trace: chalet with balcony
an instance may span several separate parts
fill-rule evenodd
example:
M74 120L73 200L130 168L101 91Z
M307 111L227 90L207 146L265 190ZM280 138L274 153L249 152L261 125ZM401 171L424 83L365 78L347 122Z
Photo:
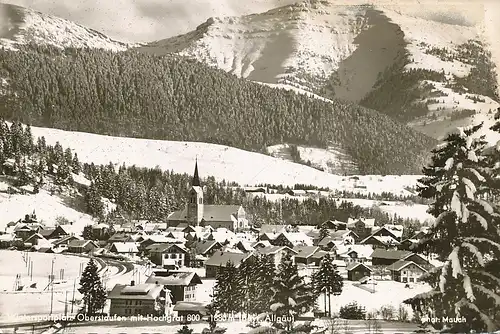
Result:
M197 300L197 286L203 283L200 278L195 272L190 272L175 270L155 270L146 281L146 283L150 283L159 284L171 292L172 304L175 304L181 301L193 302Z
M402 260L398 260L386 268L391 272L391 276L393 280L398 282L405 283L414 283L419 281L421 276L427 272L425 268L419 265L412 261Z

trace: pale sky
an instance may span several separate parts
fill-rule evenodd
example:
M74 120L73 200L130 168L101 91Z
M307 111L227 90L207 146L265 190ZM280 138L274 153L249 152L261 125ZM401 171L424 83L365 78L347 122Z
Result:
M194 29L201 23L206 21L209 17L239 15L261 12L277 7L296 2L298 0L0 0L4 2L16 4L67 19L102 32L111 37L122 41L137 42L146 42L165 38L184 33ZM435 19L446 19L451 18L475 24L480 24L484 29L484 36L489 44L497 66L500 72L500 0L402 0L398 1L382 0L329 0L336 4L352 4L369 2L393 8L405 13L420 16L429 16Z

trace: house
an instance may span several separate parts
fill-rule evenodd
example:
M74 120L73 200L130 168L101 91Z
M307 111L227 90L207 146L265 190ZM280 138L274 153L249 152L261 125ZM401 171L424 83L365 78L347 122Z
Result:
M189 272L174 270L161 270L159 271L154 271L146 281L146 283L153 283L162 285L163 287L171 292L172 300L172 304L175 304L180 301L197 301L197 285L203 284L200 278L195 272Z
M336 220L329 220L322 223L318 226L318 229L324 227L330 230L338 231L339 230L347 230L347 223L345 222L340 221Z
M149 255L150 260L157 265L163 265L169 262L164 260L175 260L177 265L181 268L187 264L188 251L183 245L177 244L153 244L146 249L146 251Z
M398 241L401 240L402 232L402 228L400 231L392 229L387 228L386 226L383 226L379 228L374 230L371 235L372 236L379 236L383 237L388 236Z
M258 255L263 255L271 258L277 268L279 264L280 264L282 259L285 254L290 253L292 254L292 260L297 253L298 252L287 246L269 246L271 247L257 248L255 254Z
M176 315L186 321L190 318L194 319L198 318L201 319L208 314L205 303L197 302L191 302L183 301L176 303L172 310L178 314Z
M138 247L139 251L144 252L146 251L148 247L154 244L160 244L173 243L171 238L168 238L164 235L147 235L140 237L144 240L140 241L139 240L139 245Z
M243 241L239 240L235 245L235 248L239 250L244 253L249 253L255 251L255 250L252 246L252 242L247 241Z
M287 194L291 196L306 196L307 194L306 190L293 189L288 191L287 190Z
M50 242L46 239L40 234L38 233L34 233L23 242L27 245L31 245L50 246Z
M271 242L275 240L281 233L274 233L270 232L268 233L260 234L258 238L259 238L259 241L267 241Z
M74 253L88 253L98 248L98 246L94 241L90 240L71 240L68 244L68 251Z
M321 249L317 246L296 246L292 249L297 252L295 255L295 263L300 264L310 265L315 264L315 260L312 256Z
M133 256L138 255L139 251L135 242L113 242L110 247L109 250L111 252L122 255Z
M433 267L427 260L420 255L409 251L399 250L393 250L375 249L371 256L373 265L381 265L388 266L400 260L412 261L427 270Z
M210 226L214 228L225 228L232 231L249 228L245 210L241 205L208 205L204 203L204 197L203 190L198 173L198 167L196 161L194 174L191 188L188 193L188 202L183 210L173 212L167 218L167 222L168 226L177 226L182 223L188 223L195 226Z
M314 266L320 266L324 256L329 253L327 252L322 250L318 250L313 254L312 255L310 258L311 261Z
M68 244L73 240L82 240L81 238L74 235L68 235L56 240L51 241L54 248L67 248Z
M354 262L349 264L346 268L347 272L347 276L348 280L353 281L358 281L362 278L367 276L371 276L372 270L371 268L366 265L362 263L356 262Z
M336 259L344 261L347 264L356 262L363 263L371 263L371 255L373 252L373 248L368 245L350 245L346 246L338 247Z
M402 240L398 246L398 249L402 250L411 251L418 243L419 245L419 239L404 239L406 240Z
M312 239L308 237L305 233L301 232L282 232L272 241L270 240L271 244L275 246L286 246L292 248L295 246L312 246L313 244Z
M215 278L219 269L226 267L227 263L230 262L237 268L243 263L247 261L252 260L254 255L252 254L225 252L216 252L205 262L206 276L208 278Z
M231 243L236 237L235 233L232 231L225 228L217 228L216 230L208 232L208 237L207 235L206 240L211 241L216 241L224 245Z
M336 251L339 244L342 242L328 236L324 238L316 245L319 246L322 250L327 251Z
M386 268L391 272L391 276L393 279L395 281L403 283L411 283L418 282L420 278L423 274L427 272L427 270L421 266L412 261L398 260Z
M361 218L355 219L349 218L347 224L347 228L355 232L359 237L359 238L363 239L365 238L372 233L372 231L375 226L375 219L369 219Z
M387 235L388 236L377 236L371 235L361 241L360 240L360 244L365 245L371 245L375 248L381 248L385 249L398 247L399 243L396 239L391 236Z
M161 285L153 283L148 283L135 285L133 280L130 285L116 284L108 295L108 299L110 300L110 309L109 314L113 316L136 316L140 315L145 316L160 316L165 314L167 309L171 307L170 293Z
M256 250L260 248L268 247L272 246L270 242L268 241L257 241L251 244L251 246Z
M44 237L46 239L57 239L68 235L68 233L59 225L53 228L42 228L38 230L38 233Z
M189 244L189 248L193 249L196 254L196 255L200 255L208 258L212 256L215 252L220 251L223 247L223 246L220 242L213 240L206 240L204 241L197 241L190 243Z
M16 237L22 239L23 241L27 239L32 235L36 233L39 228L39 226L33 225L29 225L25 223L17 223L14 228L14 233Z

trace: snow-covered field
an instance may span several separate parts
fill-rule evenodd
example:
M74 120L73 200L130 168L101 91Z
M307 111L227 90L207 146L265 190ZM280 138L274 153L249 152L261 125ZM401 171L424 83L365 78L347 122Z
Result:
M74 209L67 203L65 203L65 199L57 195L52 195L42 188L38 194L9 194L0 192L0 230L4 230L7 223L21 219L27 214L31 213L35 210L39 221L48 226L54 226L56 222L56 217L64 217L75 224L69 225L66 227L73 233L80 234L84 226L89 224L93 224L94 220L91 216L78 211ZM5 190L7 185L0 180L0 190Z
M305 162L310 162L313 167L320 168L328 173L337 174L355 174L359 172L357 164L353 162L349 155L342 150L333 146L326 149L298 145L297 148L301 159ZM287 144L280 144L267 147L269 154L274 157L288 160L292 160L290 153L290 146Z
M34 10L15 6L8 4L0 4L0 26L5 26L6 31L16 32L13 38L3 38L2 33L2 27L0 27L0 45L11 49L15 49L16 45L30 43L48 44L58 47L82 47L99 48L117 51L122 51L133 45L115 41L108 37L96 31L84 27L73 22L50 15L43 14ZM15 15L10 14L15 11ZM22 22L18 22L20 17Z
M201 177L214 176L218 181L223 179L236 182L242 185L255 185L264 183L289 185L302 184L308 184L333 189L375 193L390 192L397 194L408 194L406 187L413 187L421 176L415 175L365 175L354 177L347 177L326 173L313 168L265 155L242 150L226 146L196 142L183 142L152 140L105 136L78 132L72 132L46 128L32 127L33 136L44 136L48 145L54 145L58 140L63 147L71 147L78 155L80 161L99 164L107 164L111 161L117 164L133 165L152 168L158 166L164 170L171 170L178 173L192 174L195 160L197 157Z

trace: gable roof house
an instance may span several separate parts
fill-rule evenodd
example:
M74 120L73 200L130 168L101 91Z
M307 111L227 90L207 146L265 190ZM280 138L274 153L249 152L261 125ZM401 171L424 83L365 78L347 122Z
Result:
M349 229L355 232L361 239L366 237L371 234L375 226L375 219L357 218L359 219L348 218L347 227Z
M232 231L249 228L245 210L241 205L208 205L204 203L204 197L203 190L198 173L197 161L196 160L194 174L192 180L192 186L188 193L188 202L183 210L172 212L167 218L168 226L177 226L182 223L187 223L196 226L211 226L214 228L226 228Z
M420 240L418 239L410 239L412 238L408 239L402 240L398 246L398 249L401 250L411 251L417 245L418 245Z
M49 239L56 239L65 236L69 235L68 234L59 224L58 226L51 228L42 228L38 230L38 233L48 240Z
M139 253L139 251L135 242L113 242L108 250L114 253L124 255L133 256Z
M358 281L364 277L371 276L372 270L370 267L363 263L358 262L354 262L349 264L346 268L347 272L347 276L348 280L353 281Z
M39 233L34 233L24 241L25 245L29 247L30 246L42 246L49 247L51 246L50 242L46 239Z
M150 283L159 284L170 291L172 296L172 304L175 304L181 301L197 301L197 285L203 284L200 278L195 272L188 272L177 270L155 270L146 281L146 283Z
M134 240L132 236L130 235L133 233L125 232L117 232L112 235L111 235L107 241L108 244L111 244L117 242L134 242Z
M312 239L302 232L281 232L274 240L270 241L272 245L279 246L287 246L291 248L302 245L305 246L312 246L313 244Z
M399 242L394 238L388 235L386 236L378 236L370 235L361 241L360 244L367 245L371 245L375 248L384 248L382 249L396 248L399 244Z
M433 267L427 260L420 255L409 251L397 250L393 250L375 249L372 255L372 261L373 265L381 265L388 266L400 260L412 261L427 270Z
M295 255L295 263L299 264L310 265L315 264L315 258L313 258L313 255L319 251L321 249L317 246L296 246L292 249L297 252Z
M270 257L275 264L276 268L280 264L283 257L286 253L291 253L292 255L292 259L294 260L295 255L299 253L295 250L287 246L268 246L270 247L258 248L257 247L255 254L258 255L262 255Z
M387 230L390 234L388 234L396 239L396 240L401 241L404 229L404 226L400 224L386 224L379 229L383 229ZM378 232L379 231L377 230L373 232L375 233L374 234ZM385 233L387 232L382 232Z
M171 303L168 290L165 290L162 285L148 283L135 285L132 280L131 285L116 284L108 295L108 299L110 300L110 315L125 316L136 316L140 315L147 316L160 316L166 313L166 308L169 308ZM163 303L166 307L160 307Z
M251 261L255 256L251 253L240 253L224 252L216 252L205 262L206 276L208 278L215 278L218 270L222 268L226 267L227 263L230 262L237 268L243 263L247 261Z
M427 272L425 268L416 263L412 261L402 260L398 260L386 268L391 272L392 280L403 283L415 283L419 281L421 276Z
M372 259L371 254L373 253L373 249L369 246L365 245L351 245L339 248L337 252L337 259L341 260L347 263L347 264L355 262L364 263L370 263Z
M90 240L70 240L68 244L68 251L74 253L88 253L98 248L98 246L94 241Z
M339 230L347 230L347 223L345 222L340 221L336 220L328 220L318 225L318 229L322 227L323 226L325 226L327 229L336 231Z
M71 242L73 240L82 240L82 238L74 235L68 235L59 239L53 240L51 241L54 248L55 247L67 247L70 241Z
M252 246L253 243L248 241L243 241L239 240L235 245L235 247L244 253L249 253L255 251L255 248L253 247Z
M173 259L178 267L184 267L189 261L188 256L189 251L182 245L178 244L155 244L148 246L147 251L150 259L154 264L163 266L171 263Z
M284 225L277 225L267 224L263 224L260 228L259 232L259 236L262 235L269 233L275 234L279 234L285 232L287 232L287 227Z

